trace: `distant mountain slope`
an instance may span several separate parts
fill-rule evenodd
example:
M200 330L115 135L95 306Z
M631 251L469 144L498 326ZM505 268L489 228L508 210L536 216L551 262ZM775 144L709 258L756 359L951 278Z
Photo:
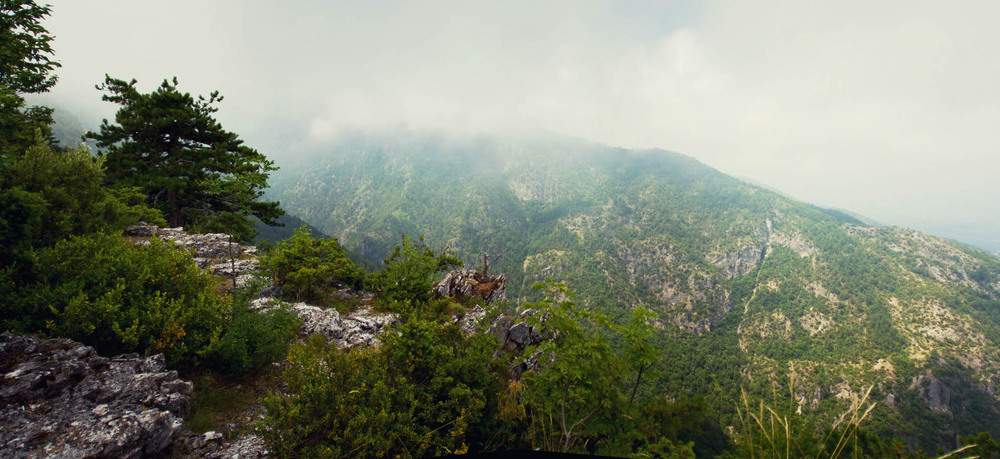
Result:
M950 446L956 433L1000 432L1000 258L902 228L868 226L849 214L806 205L723 174L688 157L667 151L633 151L547 135L508 141L486 137L455 139L441 134L358 135L330 147L326 154L299 165L283 165L269 197L280 200L286 210L338 238L350 249L371 260L384 258L403 233L425 236L433 246L451 245L468 261L484 252L505 254L498 267L509 275L508 296L521 300L534 298L530 285L547 277L568 282L584 303L618 316L639 304L659 312L665 370L657 389L683 397L711 393L709 402L727 424L742 383L762 394L767 381L785 385L788 375L795 375L795 396L800 406L830 416L869 383L880 405L873 428L928 446Z
M303 226L307 227L313 237L330 237L317 228L307 223L300 218L293 215L286 214L278 218L277 222L284 226L270 226L259 222L255 224L255 229L259 232L253 243L258 244L265 241L272 244L278 241L286 239L292 236L295 230Z
M51 134L61 147L74 148L84 145L94 151L98 150L96 144L93 140L83 141L82 137L88 130L75 115L75 114L59 106L54 106L52 131Z

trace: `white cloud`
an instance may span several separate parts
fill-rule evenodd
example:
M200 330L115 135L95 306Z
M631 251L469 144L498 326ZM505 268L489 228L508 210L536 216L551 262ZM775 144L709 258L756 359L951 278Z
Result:
M1000 4L993 2L866 1L674 2L527 1L477 2L176 1L167 3L118 0L58 1L47 25L57 35L56 52L64 66L55 96L108 117L114 112L92 87L106 74L138 78L142 87L151 88L165 77L177 75L184 90L202 94L218 88L226 97L218 118L252 144L276 158L293 153L295 142L327 138L345 126L368 127L405 124L413 127L476 130L534 126L617 145L666 148L685 153L729 173L753 178L811 202L854 210L889 223L918 226L961 220L1000 227L1000 214L992 209L1000 197L995 175L1000 169L1000 59L1000 29L993 26Z

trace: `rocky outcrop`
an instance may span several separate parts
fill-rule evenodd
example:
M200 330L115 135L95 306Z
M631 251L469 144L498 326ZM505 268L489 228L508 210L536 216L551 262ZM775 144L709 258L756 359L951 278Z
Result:
M384 327L399 322L395 314L377 314L370 312L374 294L367 292L356 292L349 289L342 289L333 293L335 297L343 301L362 305L359 309L344 317L334 309L316 307L303 303L296 303L290 307L300 318L301 335L320 334L340 347L352 347L362 345L376 345L381 342L377 337ZM198 234L189 234L182 228L161 228L143 223L126 228L125 235L136 237L157 237L168 240L191 251L197 265L214 274L228 278L235 278L238 286L260 271L256 247L242 245L231 241L230 236L222 233ZM480 278L456 276L453 282L455 291L475 295L483 293L485 298L503 298L505 276L500 275L484 279ZM274 303L273 296L277 296L279 289L271 284L260 293L262 297L254 302L258 308L271 307Z
M203 434L197 434L189 432L185 432L184 436L175 443L167 456L173 458L236 459L257 459L267 457L268 453L264 440L255 434L247 434L239 437L230 442L226 442L222 434L214 431L210 431Z
M523 356L526 349L530 346L541 344L544 339L542 333L533 326L529 325L525 319L535 314L535 310L527 309L522 312L516 317L502 315L495 319L487 332L496 335L500 341L504 350L522 358L515 359L508 370L511 377L517 381L525 371L538 369L538 354ZM546 317L542 317L543 322Z
M723 275L730 279L744 275L754 269L763 259L767 249L765 244L748 246L736 251L714 255L705 255L706 261L717 267Z
M182 227L174 228L161 228L141 222L139 224L127 227L124 232L126 236L141 237L155 237L172 241L177 245L190 250L197 265L216 275L238 279L238 283L245 281L251 274L259 270L256 247L243 245L232 241L231 236L223 233L189 234Z
M860 236L884 246L897 253L916 255L913 269L917 272L943 284L964 286L986 295L995 300L1000 299L1000 278L989 274L990 270L982 260L974 255L973 249L964 249L959 245L913 230L894 227L868 227L850 226L846 229L853 235Z
M0 337L0 424L0 457L108 457L120 458L156 455L167 449L181 433L184 415L189 407L192 385L179 379L175 371L166 371L163 355L141 358L134 354L107 358L99 356L93 348L65 339L46 339L3 333Z
M376 346L381 343L379 335L399 322L398 314L378 313L373 313L370 307L363 307L343 317L336 309L328 308L322 308L304 303L295 303L289 307L300 318L300 335L305 337L316 334L324 337L341 348L348 348L358 346ZM254 305L259 308L267 308L274 307L274 298L261 298L254 301Z
M814 256L819 253L819 249L809 241L802 235L798 233L779 233L771 235L769 242L770 246L768 252L772 251L774 246L783 246L792 250L802 258L806 258Z
M950 406L951 398L951 390L935 376L931 370L927 370L925 374L914 377L909 387L909 390L917 390L920 398L924 400L930 410L935 413L952 415Z
M434 283L433 288L433 293L436 298L447 297L461 297L482 299L487 305L505 299L506 291L506 278L505 274L491 275L485 274L477 270L456 270L447 273L442 280Z
M479 324L486 315L486 311L481 306L477 305L472 309L467 311L463 314L453 317L453 322L458 322L463 333L467 335L481 331Z

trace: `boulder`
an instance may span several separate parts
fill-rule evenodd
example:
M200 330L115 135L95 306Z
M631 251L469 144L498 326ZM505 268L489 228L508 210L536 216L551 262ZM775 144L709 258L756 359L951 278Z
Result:
M190 383L180 380L175 371L166 371L163 355L142 358L135 354L106 358L99 356L94 349L67 339L43 339L6 333L0 334L0 444L0 457L123 457L141 457L159 454L166 450L182 432L183 417L188 410L193 387Z
M536 314L533 310L527 309L515 317L504 315L497 317L487 331L497 336L505 350L519 356L510 366L508 370L511 379L519 380L522 374L526 371L538 369L538 352L527 356L522 355L529 346L535 346L541 344L545 338L534 326L529 325L525 319ZM545 321L545 315L541 320Z
M456 270L447 273L442 280L434 283L432 292L436 298L447 297L457 297L478 298L484 300L487 305L497 301L505 299L505 286L506 278L505 274L488 275L476 270Z
M145 222L140 222L135 225L127 226L124 231L124 234L128 236L143 237L150 237L156 235L158 227L149 225Z

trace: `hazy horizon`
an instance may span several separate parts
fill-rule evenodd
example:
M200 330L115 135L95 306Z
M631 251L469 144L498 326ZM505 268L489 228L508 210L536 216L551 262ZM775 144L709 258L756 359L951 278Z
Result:
M1000 49L1000 30L991 25L1000 5L987 2L838 2L834 4L692 2L505 2L501 4L432 2L335 3L319 1L236 1L151 3L108 0L85 2L52 1L53 16L43 23L53 35L60 82L46 98L70 110L90 127L116 110L94 87L107 75L138 79L140 90L150 91L165 78L178 76L181 91L204 95L217 88L225 97L217 116L225 128L237 132L251 146L281 162L331 141L344 129L379 129L391 126L459 132L498 132L536 128L626 148L660 148L685 154L735 177L746 177L803 201L859 213L886 224L910 227L1000 252L1000 186L995 179L1000 168L1000 64L993 58Z

